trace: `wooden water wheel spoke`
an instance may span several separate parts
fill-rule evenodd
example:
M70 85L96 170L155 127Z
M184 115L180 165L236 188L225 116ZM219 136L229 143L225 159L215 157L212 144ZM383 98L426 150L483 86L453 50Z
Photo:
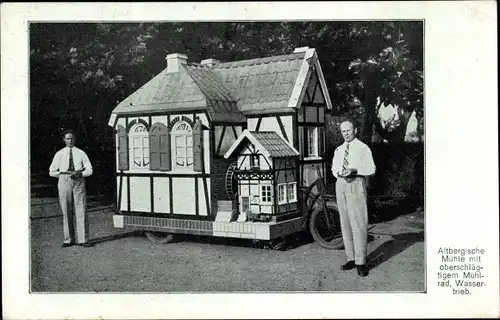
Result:
M235 175L235 173L237 169L237 164L238 163L235 162L231 163L226 172L225 179L225 188L226 194L229 199L233 200L237 198L237 181Z

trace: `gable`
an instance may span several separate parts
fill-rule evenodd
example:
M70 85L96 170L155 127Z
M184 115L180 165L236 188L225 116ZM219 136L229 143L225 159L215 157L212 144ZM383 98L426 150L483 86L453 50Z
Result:
M325 104L325 97L315 66L311 66L312 71L310 75L306 91L303 99L303 103L313 104L314 103L321 104Z
M305 50L306 54L304 58L303 64L299 73L296 85L294 89L288 106L290 107L299 108L302 102L311 101L324 101L324 103L328 109L332 109L332 106L325 80L322 71L320 63L315 50L308 48L299 48L298 50ZM314 102L318 104L323 102Z

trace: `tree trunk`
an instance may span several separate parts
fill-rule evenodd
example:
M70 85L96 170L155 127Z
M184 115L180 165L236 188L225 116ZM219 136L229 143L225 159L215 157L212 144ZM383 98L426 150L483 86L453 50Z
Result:
M375 111L374 113L375 108L371 107L373 108L365 108L364 116L364 120L362 126L362 130L361 140L365 141L366 143L371 144L372 140L373 130L373 125L376 120Z
M361 138L365 143L371 144L372 140L373 130L373 125L378 122L377 120L376 113L378 109L379 105L377 103L377 95L371 90L367 90L363 104L364 106L364 113L363 122L361 125L362 131Z

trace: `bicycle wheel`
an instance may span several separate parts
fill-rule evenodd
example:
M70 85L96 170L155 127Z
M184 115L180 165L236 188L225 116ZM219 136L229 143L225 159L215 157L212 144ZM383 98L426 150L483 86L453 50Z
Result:
M310 232L314 240L323 248L337 250L344 248L343 241L341 234L339 213L336 204L331 204L325 209L321 206L316 207L310 216L309 225Z

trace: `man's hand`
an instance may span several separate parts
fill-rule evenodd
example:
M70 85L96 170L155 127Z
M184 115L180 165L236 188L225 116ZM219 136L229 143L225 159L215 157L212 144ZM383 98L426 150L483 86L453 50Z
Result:
M78 171L74 172L69 176L73 179L74 179L82 177L82 173L81 171Z
M357 174L357 169L352 168L348 168L350 169L347 169L344 176L347 177L349 177Z
M343 178L348 182L349 182L353 181L355 177L354 177L357 173L357 169L351 168L341 171L338 172L338 176Z

